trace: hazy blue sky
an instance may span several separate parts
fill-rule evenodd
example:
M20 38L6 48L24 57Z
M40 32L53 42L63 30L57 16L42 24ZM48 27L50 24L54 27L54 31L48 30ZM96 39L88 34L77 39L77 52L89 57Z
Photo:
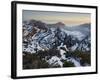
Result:
M91 15L88 13L80 13L66 12L52 12L48 11L50 12L45 11L41 11L27 10L23 10L22 17L23 15L23 21L28 20L35 19L36 20L40 20L46 23L51 24L59 22L63 22L65 24L69 26L72 26L86 23L90 23L91 21Z

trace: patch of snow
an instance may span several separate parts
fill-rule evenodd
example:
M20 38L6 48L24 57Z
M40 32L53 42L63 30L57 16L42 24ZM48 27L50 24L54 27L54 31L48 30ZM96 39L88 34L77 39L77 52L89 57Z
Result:
M66 49L66 45L62 46L67 50L65 51L69 51L67 47Z
M70 58L66 60L68 61L72 61L70 62L75 63L73 64L77 67L81 66L80 62L79 62L73 58Z
M63 63L59 60L61 59L56 56L54 56L50 59L46 61L50 64L57 64L61 66L62 67L63 67Z
M70 31L62 29L62 31L63 31L69 35L73 35L73 36L78 38L78 40L81 40L86 36L79 31Z
M23 35L26 36L29 34L29 31L25 30L24 31Z
M60 49L61 58L65 60L66 60L66 57L64 53L66 53L66 51Z
M60 47L63 47L63 43L62 42L60 46L58 46L58 49L60 49Z
M72 52L73 51L76 50L77 46L78 48L78 43L75 44L75 45L71 47Z

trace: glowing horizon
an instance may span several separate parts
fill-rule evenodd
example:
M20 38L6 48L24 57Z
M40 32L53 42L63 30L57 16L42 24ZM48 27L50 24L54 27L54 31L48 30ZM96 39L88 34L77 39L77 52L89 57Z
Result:
M86 23L91 23L91 14L87 13L82 13L68 12L59 12L45 11L41 11L27 10L23 10L23 15L22 13L23 19L23 21L28 20L34 19L35 20L39 20L49 24L53 24L59 22L61 22L68 26L73 26Z

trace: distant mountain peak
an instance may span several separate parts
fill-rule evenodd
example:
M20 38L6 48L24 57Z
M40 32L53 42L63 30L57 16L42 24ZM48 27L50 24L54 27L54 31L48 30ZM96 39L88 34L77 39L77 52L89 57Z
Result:
M61 22L57 22L59 23L56 23L56 25L63 26L65 26L65 24Z
M91 23L83 23L85 24L81 24L78 26L85 27L90 27L91 25Z

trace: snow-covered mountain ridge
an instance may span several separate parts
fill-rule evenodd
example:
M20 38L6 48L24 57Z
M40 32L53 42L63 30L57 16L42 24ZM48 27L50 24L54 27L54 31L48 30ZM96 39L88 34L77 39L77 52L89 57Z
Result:
M75 30L77 29L70 31L72 30L67 30L66 26L62 23L60 22L55 24L47 24L42 22L42 21L31 20L29 21L24 21L23 24L23 52L28 52L32 54L36 54L40 51L50 51L50 49L55 49L53 54L53 52L51 52L50 56L49 54L50 58L48 60L46 55L43 59L51 65L51 64L54 65L60 65L58 66L63 67L63 63L62 60L67 61L74 63L75 66L81 66L81 64L79 63L81 59L78 58L76 59L70 56L66 57L66 55L67 53L76 51L89 52L91 51L91 41L90 36L89 34L91 33L87 34L82 34L84 33L79 30ZM87 28L87 27L83 29L86 31L89 31L90 28ZM60 54L55 54L55 51L59 51L58 52L56 52ZM81 26L80 24L78 27ZM83 24L82 27L84 27ZM86 64L85 62L84 65ZM91 26L87 26L89 27ZM54 28L53 26L54 25ZM59 55L61 56L58 56Z

